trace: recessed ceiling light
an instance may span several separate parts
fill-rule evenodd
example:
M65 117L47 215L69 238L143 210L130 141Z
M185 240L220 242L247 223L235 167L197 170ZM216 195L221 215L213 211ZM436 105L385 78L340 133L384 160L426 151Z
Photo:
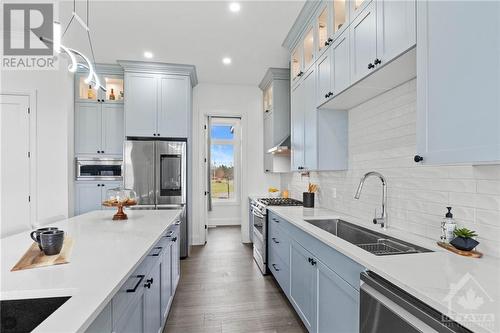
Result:
M222 60L223 64L227 65L231 64L232 61L231 58L227 57L224 57Z
M145 58L149 59L153 58L153 53L149 51L145 51L143 55L144 55Z
M240 4L235 2L233 2L229 4L229 8L231 12L239 12L241 8Z

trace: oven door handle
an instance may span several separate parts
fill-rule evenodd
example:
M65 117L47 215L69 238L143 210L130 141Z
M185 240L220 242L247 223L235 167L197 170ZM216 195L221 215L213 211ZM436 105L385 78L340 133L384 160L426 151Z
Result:
M264 215L254 208L253 207L252 212L253 215L263 219L265 218Z

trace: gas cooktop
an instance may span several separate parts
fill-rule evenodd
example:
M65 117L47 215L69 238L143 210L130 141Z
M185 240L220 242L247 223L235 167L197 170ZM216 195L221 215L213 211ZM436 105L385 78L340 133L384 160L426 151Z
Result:
M266 206L302 206L302 202L301 201L290 198L261 198L257 200L259 201Z

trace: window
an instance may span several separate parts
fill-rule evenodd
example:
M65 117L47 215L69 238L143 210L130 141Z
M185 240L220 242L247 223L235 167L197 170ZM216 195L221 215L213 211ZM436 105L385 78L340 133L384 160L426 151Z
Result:
M238 190L238 180L239 154L240 147L239 132L239 119L232 119L214 118L212 121L210 135L210 173L211 197L214 202L234 202L239 201Z

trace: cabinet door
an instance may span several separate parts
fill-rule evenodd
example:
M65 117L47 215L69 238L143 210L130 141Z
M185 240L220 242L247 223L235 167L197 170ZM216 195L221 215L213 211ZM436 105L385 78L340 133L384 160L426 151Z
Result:
M84 154L97 154L101 149L101 103L82 103L75 103L75 155Z
M328 39L332 34L330 14L331 8L332 8L329 2L326 2L320 9L316 18L316 25L315 29L316 33L317 46L316 50L317 54L320 54L326 50L329 43Z
M179 229L177 226L177 231L174 235L172 239L173 244L172 245L172 280L172 294L174 294L178 284L180 276L180 248Z
M101 209L102 195L102 190L101 183L95 182L90 182L86 183L77 183L75 186L75 198L76 202L75 207L75 215L79 215L88 212Z
M309 332L316 332L316 267L312 264L311 260L316 260L313 255L306 250L296 242L292 240L291 244L290 263L290 298L293 305L302 319Z
M304 105L303 82L301 82L292 90L291 97L291 156L292 170L300 170L304 165Z
M151 137L157 133L158 88L158 79L156 75L146 74L131 74L127 73L125 77L125 116L126 136L136 136Z
M184 138L188 137L189 133L190 97L190 92L191 88L189 78L185 76L165 76L160 78L160 105L158 115L158 135L164 137L171 137Z
M318 140L317 129L317 112L315 95L316 87L316 82L315 75L316 73L313 68L311 71L307 73L302 84L303 85L304 113L304 119L303 123L304 129L304 167L308 170L313 170L317 169L317 144Z
M115 333L140 333L144 332L145 324L145 294L143 288L137 288L141 289L140 296L136 298L134 302L128 306L127 311L116 323L114 330Z
M273 141L273 113L274 112L270 111L267 113L265 113L264 118L264 153L268 153L266 152L276 144Z
M291 76L291 80L292 86L296 84L299 80L301 76L303 73L303 62L302 45L299 43L296 48L292 51L290 60L291 66L290 72Z
M122 156L123 152L124 132L124 115L123 104L118 104L102 103L102 149L106 155L118 155Z
M317 76L318 86L316 90L317 100L317 106L323 103L331 97L332 90L331 89L331 63L332 59L330 56L330 52L325 52L322 57L318 59L317 66Z
M317 314L318 322L317 324L318 332L359 332L359 292L321 262L317 261Z
M377 29L377 58L383 63L389 61L416 44L416 5L415 1L376 0Z
M473 2L467 1L446 2L436 1L417 1L417 18L418 22L417 43L417 153L424 157L423 163L430 164L496 162L500 161L500 124L499 120L500 100L500 69L499 62L500 36L500 2L496 1ZM446 15L446 29L443 29L443 15Z
M161 311L161 296L160 292L161 288L160 271L160 261L157 261L148 276L146 285L150 287L145 287L144 295L145 293L144 304L144 333L158 333L161 325L161 320L162 316Z
M349 28L350 30L351 52L351 77L354 83L355 82L361 79L374 69L374 62L376 58L376 24L375 1L372 1L352 23Z
M332 70L331 78L332 78L331 84L331 88L334 95L338 94L347 88L351 84L350 73L349 43L349 30L345 30L335 41L331 46Z
M316 53L315 52L315 48L314 27L310 26L306 32L302 41L303 59L303 65L304 71L308 70L310 66L314 63Z
M161 306L162 322L164 322L168 315L168 311L171 300L172 294L171 290L172 282L171 270L172 268L171 262L172 248L172 242L168 240L165 244L160 265L161 265L160 273L161 287Z

